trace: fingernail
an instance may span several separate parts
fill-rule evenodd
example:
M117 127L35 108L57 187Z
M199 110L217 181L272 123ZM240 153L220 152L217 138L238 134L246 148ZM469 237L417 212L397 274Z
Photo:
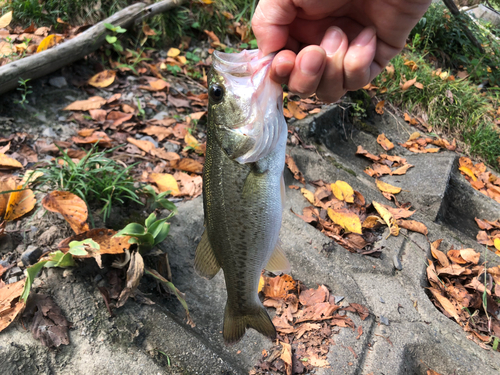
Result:
M334 27L330 27L326 32L324 37L321 43L321 47L326 51L327 56L331 56L337 51L340 46L342 42L342 37L341 33L338 28Z
M363 47L369 44L370 41L374 38L375 34L375 30L373 27L369 27L365 29L355 38L353 44L357 46Z
M299 67L302 73L308 75L317 75L320 71L323 65L324 59L324 54L323 50L319 47L313 49L309 49L302 57L299 64Z
M276 63L276 67L275 72L278 77L284 78L288 77L291 73L293 69L294 65L294 62L286 58L282 58L278 57Z

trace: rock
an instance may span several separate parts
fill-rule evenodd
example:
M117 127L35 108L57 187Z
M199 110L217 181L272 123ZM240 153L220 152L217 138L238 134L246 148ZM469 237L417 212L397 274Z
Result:
M0 253L4 254L12 251L15 249L15 246L13 241L11 235L7 234L2 237L0 237Z
M16 267L18 266L14 267L10 270L10 274L11 278L13 276L20 276L24 273L23 272L20 267Z
M389 320L388 318L381 315L380 318L380 322L385 325L388 326L390 325Z
M158 120L162 120L166 117L170 117L169 113L165 111L162 111L158 113L152 118Z
M46 231L40 234L37 241L40 246L51 246L58 237L60 230L56 225L52 225L54 226L49 227Z
M57 77L53 77L49 79L49 83L50 85L55 87L60 88L67 86L67 82L65 78L61 76Z
M167 142L164 143L163 146L164 147L166 151L171 152L177 153L180 149L180 145L172 143L167 141Z
M58 136L52 128L47 128L43 130L42 135L44 137L55 138L59 137Z
M148 141L154 144L155 148L158 148L158 143L155 139L150 136L144 136L138 139Z
M5 268L9 266L9 262L8 262L4 260L0 260L0 266L4 267Z
M15 277L11 277L7 280L7 284L11 284L16 282L18 281L18 277L14 276Z
M161 104L161 102L155 99L151 99L147 102L149 102L149 104L156 106L162 105Z
M47 118L46 118L45 114L41 113L39 113L35 115L37 119L44 123L47 122Z
M25 266L29 266L30 265L35 264L43 253L43 250L39 247L34 245L30 245L25 252L21 255L21 260Z

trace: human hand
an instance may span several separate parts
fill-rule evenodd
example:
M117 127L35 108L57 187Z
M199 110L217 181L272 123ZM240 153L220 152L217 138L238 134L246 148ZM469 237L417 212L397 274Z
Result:
M270 77L278 83L287 83L290 90L304 97L316 93L319 99L328 102L334 102L344 95L347 90L356 90L371 82L384 68L390 60L401 51L411 30L423 15L430 4L432 0L260 0L251 23L259 48L264 55L282 49L273 60Z

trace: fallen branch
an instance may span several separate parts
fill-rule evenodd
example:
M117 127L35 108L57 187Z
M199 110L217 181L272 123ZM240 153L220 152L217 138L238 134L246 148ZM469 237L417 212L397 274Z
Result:
M80 59L99 48L104 42L109 32L104 25L107 23L126 28L145 19L179 6L184 0L165 0L148 6L143 3L136 3L118 12L90 28L76 37L50 49L35 54L10 63L0 68L0 94L4 93L16 88L18 85L19 78L26 79L35 79L44 76Z

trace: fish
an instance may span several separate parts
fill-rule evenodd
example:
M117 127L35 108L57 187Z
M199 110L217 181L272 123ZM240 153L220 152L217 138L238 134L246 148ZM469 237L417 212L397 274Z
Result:
M222 267L227 293L223 325L223 337L225 344L230 345L240 341L249 327L272 339L276 338L276 330L266 310L258 298L258 286L262 268L274 273L290 272L290 265L281 247L279 236L281 226L285 189L283 177L287 135L287 126L283 113L283 95L281 85L270 79L270 68L274 55L260 56L258 50L245 50L239 53L224 53L215 51L212 57L212 65L207 78L209 100L206 151L203 175L203 198L205 230L196 249L194 267L198 274L207 279L213 278Z

